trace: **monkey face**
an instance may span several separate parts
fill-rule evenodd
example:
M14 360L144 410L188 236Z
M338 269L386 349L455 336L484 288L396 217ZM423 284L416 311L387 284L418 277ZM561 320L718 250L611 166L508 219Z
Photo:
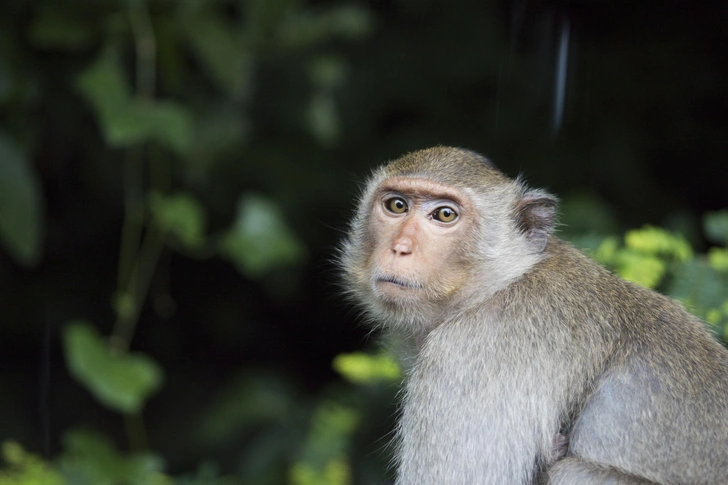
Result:
M370 320L428 331L443 322L443 315L452 315L454 310L467 311L469 306L494 294L522 275L543 258L553 222L555 199L545 192L529 189L519 181L512 181L503 175L486 159L470 152L443 146L411 153L375 171L360 198L358 209L347 238L342 244L339 261L345 277L345 290L364 309Z
M473 206L466 194L456 188L439 184L429 180L411 177L394 177L385 180L377 189L373 198L368 225L368 238L371 242L371 253L368 259L369 284L373 295L377 300L390 305L409 305L420 302L434 303L446 300L461 287L466 274L462 243L472 228Z

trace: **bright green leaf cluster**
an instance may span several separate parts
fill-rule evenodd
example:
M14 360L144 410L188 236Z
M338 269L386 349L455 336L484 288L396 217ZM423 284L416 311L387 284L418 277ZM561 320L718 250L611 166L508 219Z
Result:
M265 198L253 195L245 195L239 200L236 220L233 228L224 235L220 242L219 249L220 253L236 265L243 274L251 278L260 278L274 269L284 266L300 263L305 256L304 248L287 225L277 206L271 201Z
M625 237L625 241L626 247L643 254L671 257L682 262L692 258L693 254L690 244L680 235L673 234L662 228L649 226L646 226L641 229L637 230L628 231Z
M717 271L728 273L728 248L713 247L708 250L708 260L711 267Z
M625 250L618 253L615 261L618 267L618 274L625 279L639 284L649 288L654 288L659 284L666 273L667 267L663 260L655 256L634 251Z
M118 354L112 352L93 326L86 322L73 322L64 329L63 339L66 361L71 374L93 394L97 400L111 409L128 414L139 413L147 398L161 387L163 380L163 372L160 366L149 357L140 353Z
M19 444L12 442L5 442L2 447L2 455L8 467L0 471L0 485L66 485L67 482L61 473L55 469L38 457L25 451Z
M662 282L668 272L670 263L685 263L693 258L693 253L690 244L681 236L673 234L661 228L647 226L638 230L628 231L624 238L625 246L621 248L617 239L613 237L605 238L593 253L594 258L601 263L614 268L621 277L650 288L655 288Z
M362 352L347 353L340 354L334 358L333 367L337 372L349 381L356 384L371 384L384 381L388 382L399 381L402 377L402 373L399 365L391 355L385 354L372 355Z

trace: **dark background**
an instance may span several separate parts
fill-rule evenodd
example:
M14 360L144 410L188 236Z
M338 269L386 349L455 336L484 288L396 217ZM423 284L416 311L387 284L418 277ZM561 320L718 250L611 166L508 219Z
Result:
M176 101L193 121L191 142L176 151L152 136L133 143L115 144L105 136L99 109L78 84L78 76L108 49L115 51L131 89L139 92L135 37L129 22L130 1L9 1L0 6L0 134L15 146L38 184L42 210L34 216L40 230L38 254L25 260L0 246L0 440L13 439L48 459L62 452L62 433L78 426L96 429L127 449L123 419L97 402L67 371L60 338L66 322L86 318L105 336L112 332L121 233L124 217L125 165L131 152L141 150L141 193L155 188L153 165L162 163L168 172L160 191L190 193L208 213L207 236L225 231L233 223L240 194L256 194L273 203L304 252L292 260L266 266L261 274L247 273L214 251L195 251L170 241L161 252L130 348L151 355L166 370L165 384L143 411L151 448L165 458L172 474L192 469L205 456L230 473L244 476L259 439L275 427L273 443L290 442L276 466L294 459L315 405L343 385L330 364L336 354L372 347L376 340L340 296L334 258L361 183L374 166L411 150L441 144L466 147L486 154L509 175L523 174L531 185L544 187L564 199L566 230L618 232L649 223L681 231L698 249L705 248L699 221L704 212L728 207L728 3L683 1L366 1L167 1L137 2L149 15L157 44L152 99ZM371 399L378 407L358 439L356 465L376 471L387 458L379 439L391 422L391 385ZM242 411L257 384L291 405L274 417ZM567 60L564 84L557 82L557 65ZM567 31L566 56L559 57L559 45Z

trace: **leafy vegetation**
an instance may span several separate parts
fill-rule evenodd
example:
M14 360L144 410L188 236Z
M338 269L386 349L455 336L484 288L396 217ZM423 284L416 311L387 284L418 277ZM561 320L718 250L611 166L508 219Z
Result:
M518 17L499 2L468 1L460 8L441 8L434 2L389 1L217 0L7 1L0 8L0 289L1 327L0 439L3 443L0 485L175 485L374 484L386 477L390 451L381 440L391 428L400 370L392 357L375 351L367 332L339 300L330 262L356 193L355 181L374 164L415 148L442 143L465 146L490 154L511 175L523 170L533 182L565 195L561 233L621 276L675 297L728 340L728 215L724 176L724 117L711 108L726 96L713 33L724 32L725 11L697 6L693 17L668 8L655 17L655 26L631 30L644 15L640 8L554 4L572 23L582 54L571 67L565 120L553 123L553 56L559 17L531 5ZM668 170L665 165L684 167L685 159L701 161L689 170ZM696 30L693 18L700 18L708 27Z

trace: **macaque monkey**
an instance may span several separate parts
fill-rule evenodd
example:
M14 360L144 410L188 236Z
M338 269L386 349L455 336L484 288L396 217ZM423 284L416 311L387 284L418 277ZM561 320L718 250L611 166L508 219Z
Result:
M364 190L339 258L348 290L369 318L407 343L405 390L396 441L396 485L514 485L518 484L705 485L728 484L728 351L709 334L703 323L668 298L618 278L552 233L556 218L556 199L545 191L528 188L521 180L511 180L480 154L456 148L437 147L408 154L375 171Z

